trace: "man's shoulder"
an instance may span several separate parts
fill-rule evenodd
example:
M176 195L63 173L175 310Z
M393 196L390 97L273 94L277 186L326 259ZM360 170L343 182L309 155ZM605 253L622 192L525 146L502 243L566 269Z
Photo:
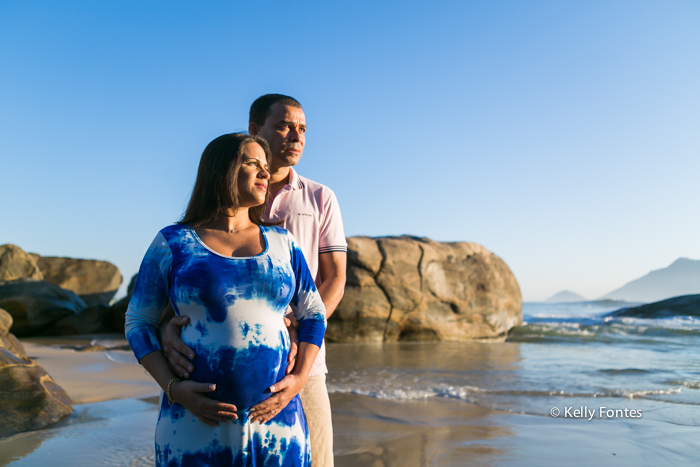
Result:
M333 190L329 187L325 185L310 179L301 175L297 174L299 181L299 189L306 190L311 193L316 194L331 195L335 196Z

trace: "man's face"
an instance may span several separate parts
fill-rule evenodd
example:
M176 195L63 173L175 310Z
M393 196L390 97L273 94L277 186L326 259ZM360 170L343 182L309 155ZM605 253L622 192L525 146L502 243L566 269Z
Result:
M296 165L300 160L305 144L306 125L304 111L300 108L294 107L278 102L270 107L269 113L262 128L252 124L249 129L251 134L257 134L264 138L269 143L272 157L270 165L278 167L287 167Z

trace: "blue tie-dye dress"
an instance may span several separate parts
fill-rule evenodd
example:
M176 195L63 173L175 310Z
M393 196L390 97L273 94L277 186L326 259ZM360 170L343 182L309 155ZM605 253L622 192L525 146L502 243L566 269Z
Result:
M299 323L299 340L321 346L326 325L325 309L311 277L302 253L289 232L277 227L261 227L267 247L258 255L250 257L230 257L219 254L206 246L191 228L175 224L161 230L149 248L142 263L126 316L126 334L137 359L161 348L155 331L162 311L170 300L178 316L190 316L190 324L182 330L182 340L196 352L192 381L217 384L216 391L210 394L214 399L236 405L240 418L230 423L221 422L218 426L205 425L180 404L170 404L162 394L156 433L156 466L310 466L310 451L306 421L299 398L295 396L281 412L265 424L248 422L247 416L250 407L271 396L266 389L284 377L290 340L282 318L290 304Z

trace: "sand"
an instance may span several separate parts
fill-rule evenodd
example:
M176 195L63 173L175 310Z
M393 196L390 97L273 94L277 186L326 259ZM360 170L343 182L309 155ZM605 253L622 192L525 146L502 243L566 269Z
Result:
M159 395L160 387L136 361L131 350L91 350L90 343L97 336L88 336L79 338L65 339L48 338L44 339L38 338L22 340L29 357L37 361L69 395L74 404L83 404L118 399L151 397ZM119 339L114 336L98 336L96 344L126 345L126 341L123 337ZM62 348L58 346L87 347L89 350L77 351L72 348Z

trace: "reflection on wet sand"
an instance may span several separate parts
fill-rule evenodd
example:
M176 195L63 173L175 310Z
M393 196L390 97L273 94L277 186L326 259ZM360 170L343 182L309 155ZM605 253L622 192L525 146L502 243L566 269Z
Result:
M0 440L0 466L11 465L15 467L55 465L59 466L70 465L78 467L97 466L152 466L154 462L154 447L153 436L157 415L157 397L143 400L133 399L117 400L76 406L73 415L52 428L19 434Z
M340 433L335 438L335 461L337 467L364 466L380 467L399 466L416 467L432 465L448 466L453 465L463 465L473 460L484 462L498 459L503 453L503 447L497 444L489 445L487 441L494 438L505 438L511 435L510 428L501 425L490 416L495 412L470 404L446 400L442 401L420 401L398 402L344 394L336 394L331 397L334 425Z
M405 343L378 345L332 345L328 347L329 375L329 391L336 391L331 396L335 434L336 467L361 465L377 467L392 466L463 465L470 462L489 463L503 456L505 440L513 434L510 428L499 421L497 412L460 400L445 398L434 398L429 388L435 388L437 378L445 374L460 374L463 385L481 385L485 375L501 375L516 369L520 359L519 346L508 344L474 343ZM498 437L499 442L490 442Z

